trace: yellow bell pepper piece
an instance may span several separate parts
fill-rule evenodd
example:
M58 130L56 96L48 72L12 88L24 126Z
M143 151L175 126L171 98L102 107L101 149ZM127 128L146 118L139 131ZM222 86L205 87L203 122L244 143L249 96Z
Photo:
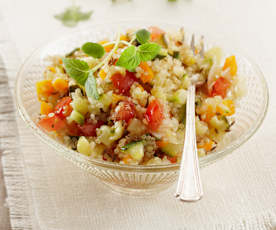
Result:
M235 56L231 56L227 58L226 58L223 68L223 70L225 70L229 68L230 70L230 74L233 76L235 76L237 72L237 65Z
M69 86L69 85L68 81L64 79L59 78L57 79L53 82L53 86L56 91L66 92L68 90Z
M40 113L44 115L48 115L50 113L54 111L53 105L51 103L43 102L42 101L41 106Z

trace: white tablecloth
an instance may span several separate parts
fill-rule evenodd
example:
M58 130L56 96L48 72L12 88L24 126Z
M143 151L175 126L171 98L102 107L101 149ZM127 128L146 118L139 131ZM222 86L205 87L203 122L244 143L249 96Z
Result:
M87 0L78 0L85 10L95 10L91 21L80 24L79 28L112 19L145 18L149 17L173 22L177 21L196 29L228 37L235 47L240 47L260 65L269 84L271 101L268 114L261 128L246 144L225 159L202 170L202 177L205 195L199 203L181 203L172 196L174 187L154 197L142 199L114 194L90 175L77 168L57 155L33 136L20 119L18 119L20 149L4 157L4 171L11 217L11 224L14 229L30 228L37 229L222 229L276 229L276 156L275 152L276 142L276 105L273 100L276 96L276 87L274 63L275 41L276 2L272 0L261 1L257 0L246 1L232 0L196 0L188 1L180 0L176 3L169 3L165 0L133 0L127 3L115 4L108 0L97 1ZM10 0L1 0L0 5L0 13L6 26L4 32L9 34L10 43L5 49L6 57L5 64L8 69L14 69L16 57L22 60L36 47L65 33L69 33L72 29L63 27L59 22L53 19L53 14L59 12L71 2L63 0L57 1L52 0L44 1L30 0L26 1ZM15 71L9 71L8 76L12 88ZM17 167L10 168L11 158ZM18 179L24 174L23 185ZM0 40L4 35L0 33ZM14 182L11 178L16 178Z

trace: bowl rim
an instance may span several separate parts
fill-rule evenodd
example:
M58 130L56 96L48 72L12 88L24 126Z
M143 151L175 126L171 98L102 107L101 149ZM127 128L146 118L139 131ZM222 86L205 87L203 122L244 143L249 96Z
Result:
M50 146L64 157L76 164L80 164L85 168L97 166L103 168L115 169L125 171L146 172L175 171L180 167L180 163L155 165L130 165L111 162L90 158L70 149L48 135L37 126L27 113L20 96L20 80L24 69L28 62L32 59L34 55L39 53L46 47L55 42L61 41L74 35L76 31L83 32L86 28L90 29L91 23L89 26L77 29L60 37L57 39L53 39L33 50L27 58L22 63L16 75L15 90L14 88L16 107L21 117L27 125L28 127L32 129L34 134L38 137L46 144ZM269 102L269 90L263 73L258 65L250 58L239 50L235 53L244 58L249 62L256 72L261 81L261 86L263 90L264 103L264 110L258 117L253 126L236 140L221 150L215 151L203 157L199 158L200 165L206 166L213 163L231 153L243 144L253 136L262 124L267 114ZM92 23L93 27L97 27L109 25L119 25L123 23L134 23L148 25L154 25L158 24L181 27L180 23L167 22L160 20L151 21L136 19L132 19L130 20L121 20L99 23ZM185 26L189 31L193 31L198 34L196 29L191 29ZM204 32L204 35L208 35L208 38L213 38L209 34Z

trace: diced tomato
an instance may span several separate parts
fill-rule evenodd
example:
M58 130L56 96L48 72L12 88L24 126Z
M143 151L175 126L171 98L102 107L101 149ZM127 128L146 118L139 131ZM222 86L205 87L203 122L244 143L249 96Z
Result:
M172 156L167 156L167 159L172 163L176 163L177 161L177 156L171 157Z
M152 27L149 27L149 30L151 34L150 37L151 41L155 41L159 39L165 32L166 31L164 31L158 27L154 26L150 26Z
M78 125L78 127L81 131L83 136L96 136L96 129L102 126L105 123L102 121L97 121L97 123L93 123L90 121L85 122L83 125Z
M231 84L228 80L223 77L219 77L214 84L212 88L212 90L210 96L214 97L215 96L222 96L223 98L225 97L227 93L227 89L229 88Z
M55 107L55 114L61 118L62 119L63 119L70 115L72 111L72 106L71 108L70 104L72 100L71 97L65 97L61 99Z
M114 117L116 121L121 120L123 120L127 122L128 123L131 119L135 117L136 113L135 105L131 102L127 101L123 101L119 103L115 109Z
M160 103L156 99L152 101L151 101L149 105L148 106L145 116L146 120L147 120L149 129L153 131L156 131L159 127L162 122L163 118L164 120L163 109Z
M123 75L119 73L115 73L111 78L114 88L116 88L120 94L128 95L130 89L133 83L137 80L134 73L127 71L126 70L126 74L124 77Z
M67 129L68 135L73 136L82 136L83 134L80 128L79 129L79 125L74 121L70 122L72 123L67 123Z
M47 131L51 132L52 131L56 131L61 129L65 127L66 126L66 122L58 117L59 116L55 115L51 117L48 116L44 118L41 119L38 123L39 126Z

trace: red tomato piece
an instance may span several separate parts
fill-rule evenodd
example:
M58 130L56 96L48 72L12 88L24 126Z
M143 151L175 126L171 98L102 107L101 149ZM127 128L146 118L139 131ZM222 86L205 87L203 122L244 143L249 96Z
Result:
M55 115L51 117L48 116L44 118L41 119L38 123L39 126L47 131L51 132L52 131L56 131L61 129L65 127L66 126L66 122L58 117L59 116Z
M97 121L97 123L93 123L90 121L85 122L83 125L78 125L78 127L81 131L83 136L96 136L96 129L102 126L105 123L102 121Z
M67 124L67 129L68 135L73 136L82 136L83 134L80 128L79 129L79 125L74 121L71 121L73 122Z
M222 96L223 98L225 97L227 93L227 89L229 88L231 84L228 80L223 77L219 77L214 84L212 88L212 90L210 96L214 97L215 96Z
M55 114L61 118L62 119L63 119L70 115L72 111L72 106L71 108L70 104L72 100L71 97L63 97L58 103L55 107Z
M123 101L119 103L115 109L114 117L116 121L121 120L123 120L127 122L128 123L131 119L135 117L136 113L135 105L131 102L127 101Z
M177 156L171 157L172 156L167 156L167 159L172 163L176 163L177 161Z
M163 111L163 109L160 103L156 99L152 101L151 101L149 105L148 106L146 113L145 112L145 117L148 123L148 126L150 130L155 131L158 129L164 118Z
M114 88L116 88L120 94L128 95L130 89L133 83L137 80L134 73L127 71L126 70L126 74L124 77L123 75L119 73L115 73L111 78Z

